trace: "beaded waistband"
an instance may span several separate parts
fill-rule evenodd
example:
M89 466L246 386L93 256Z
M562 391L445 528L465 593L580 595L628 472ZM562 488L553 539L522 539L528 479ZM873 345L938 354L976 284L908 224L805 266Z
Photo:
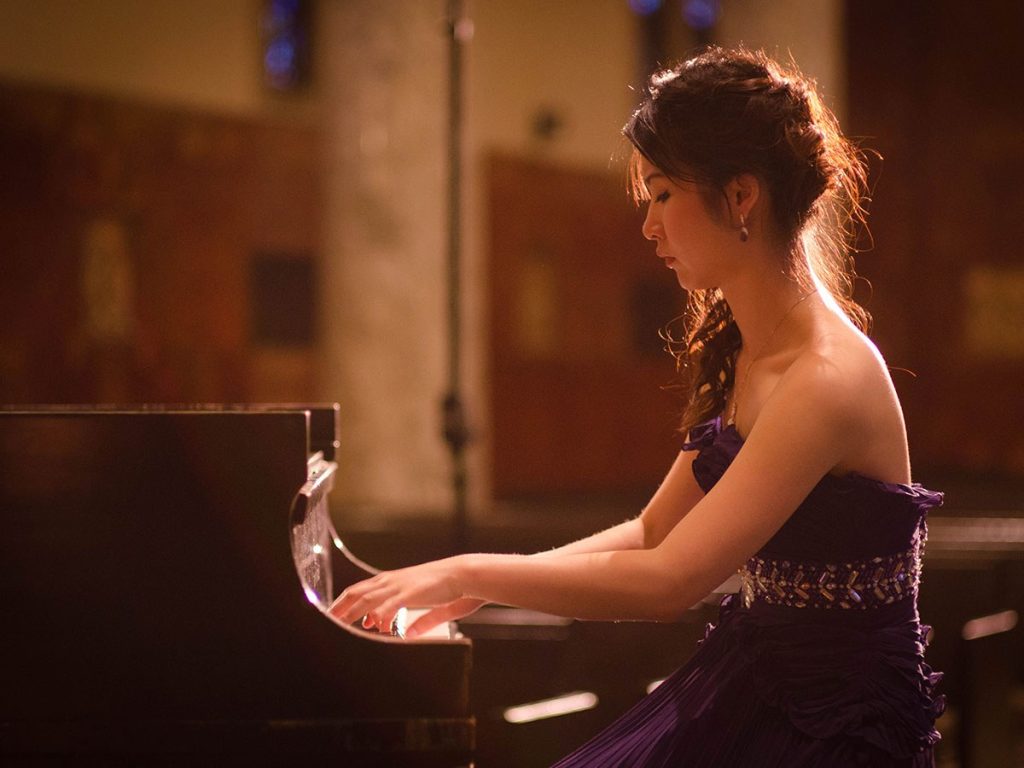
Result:
M915 594L920 580L923 531L919 529L911 549L893 555L839 564L817 564L752 557L740 571L740 595L744 606L749 608L754 602L800 608L868 609L892 604Z

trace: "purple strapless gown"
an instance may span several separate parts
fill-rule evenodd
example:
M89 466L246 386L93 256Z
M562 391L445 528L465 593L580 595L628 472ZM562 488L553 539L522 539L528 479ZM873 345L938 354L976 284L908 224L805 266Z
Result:
M555 768L600 768L644 766L694 768L897 766L934 766L933 746L940 738L933 724L944 708L944 699L932 691L941 678L923 660L927 628L918 622L917 593L927 510L942 505L942 494L920 487L886 483L855 474L824 477L779 531L740 571L742 589L723 600L717 625L710 626L691 659L609 727L558 763ZM723 474L744 442L736 430L717 418L693 430L683 450L700 450L693 464L694 476L706 493Z

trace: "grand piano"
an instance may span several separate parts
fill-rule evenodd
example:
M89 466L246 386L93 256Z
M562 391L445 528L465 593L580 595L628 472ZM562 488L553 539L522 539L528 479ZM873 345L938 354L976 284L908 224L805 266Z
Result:
M341 588L373 571L350 552L327 514L338 436L338 406L37 407L0 409L0 576L3 649L0 660L0 764L288 764L313 756L338 766L465 766L472 761L474 725L469 706L470 642L455 633L409 641L340 624L324 611Z

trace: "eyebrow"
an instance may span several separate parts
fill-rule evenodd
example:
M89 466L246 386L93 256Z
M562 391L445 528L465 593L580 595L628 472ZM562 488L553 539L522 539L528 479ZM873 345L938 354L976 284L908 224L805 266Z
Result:
M652 179L657 178L667 178L663 173L655 171L647 175L643 180L645 185L649 186Z

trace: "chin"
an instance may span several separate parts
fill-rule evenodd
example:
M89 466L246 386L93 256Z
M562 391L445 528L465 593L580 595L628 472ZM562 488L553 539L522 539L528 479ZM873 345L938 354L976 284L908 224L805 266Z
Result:
M682 288L688 291L699 290L707 290L716 287L708 281L700 279L693 275L676 270L676 277L677 281Z

